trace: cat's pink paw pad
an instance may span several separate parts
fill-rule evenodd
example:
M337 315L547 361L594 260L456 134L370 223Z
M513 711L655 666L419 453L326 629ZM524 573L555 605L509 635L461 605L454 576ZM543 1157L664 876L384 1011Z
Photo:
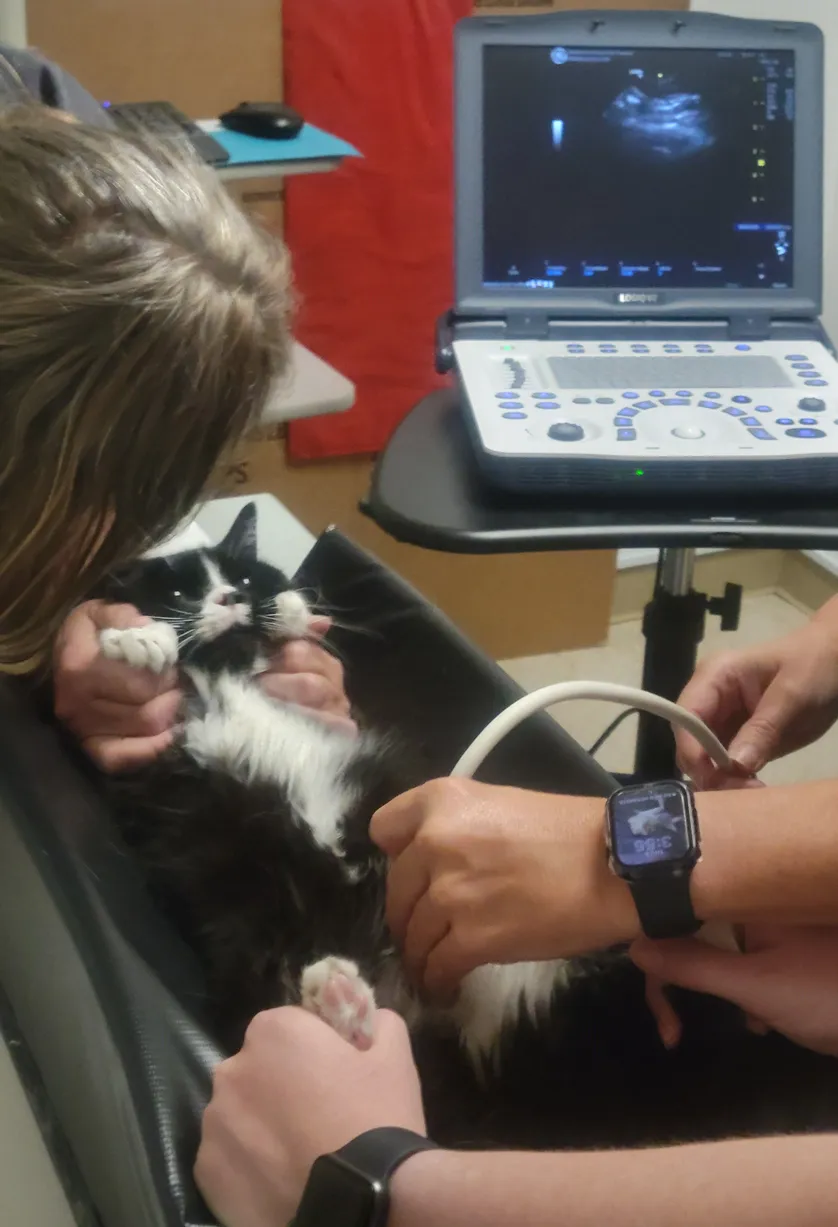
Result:
M376 1004L373 991L360 975L356 965L347 960L329 957L304 969L301 981L301 1003L304 1009L317 1015L346 1040L362 1051L370 1049L373 1041Z

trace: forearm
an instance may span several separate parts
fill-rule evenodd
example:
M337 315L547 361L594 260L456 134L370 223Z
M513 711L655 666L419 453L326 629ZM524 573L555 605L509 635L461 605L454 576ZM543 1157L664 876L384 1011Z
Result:
M723 920L735 923L758 921L797 924L838 922L838 781L820 781L802 785L699 794L698 801L703 856L692 875L691 892L696 913L703 920Z
M833 1227L838 1220L838 1135L747 1140L654 1150L575 1154L518 1154L430 1152L413 1157L395 1176L389 1227L510 1227L590 1227L601 1222L613 1227L744 1227Z

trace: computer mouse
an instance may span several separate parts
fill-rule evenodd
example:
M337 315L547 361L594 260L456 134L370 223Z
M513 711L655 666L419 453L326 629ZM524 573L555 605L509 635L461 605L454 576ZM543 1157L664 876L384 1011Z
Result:
M243 102L236 107L218 116L223 127L247 135L264 139L283 140L293 139L299 134L304 125L304 119L287 104L279 102Z

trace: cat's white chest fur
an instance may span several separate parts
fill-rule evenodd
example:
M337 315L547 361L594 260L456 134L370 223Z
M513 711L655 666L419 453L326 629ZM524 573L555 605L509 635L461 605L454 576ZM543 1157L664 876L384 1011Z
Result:
M186 670L201 697L201 711L189 715L182 730L182 744L187 753L203 767L217 767L245 783L263 782L276 785L287 795L298 819L309 827L317 843L339 853L343 819L358 799L356 791L344 781L344 773L356 748L352 738L329 727L292 706L276 702L265 696L254 681L227 674L210 680L195 670Z

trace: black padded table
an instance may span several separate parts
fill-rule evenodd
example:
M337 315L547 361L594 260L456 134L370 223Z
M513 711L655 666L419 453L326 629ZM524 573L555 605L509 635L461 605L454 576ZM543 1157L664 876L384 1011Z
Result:
M590 500L516 496L489 489L479 475L456 392L443 390L426 397L399 425L378 461L362 510L390 535L403 542L440 551L478 554L652 546L661 550L655 594L643 617L647 644L643 675L643 687L675 700L692 672L707 610L721 616L724 629L735 628L741 591L729 584L724 598L710 598L692 589L693 549L704 547L781 549L838 549L838 491L814 490L808 499L746 500L732 492L730 500L646 501L634 495ZM641 778L660 778L675 771L674 745L669 727L654 718L641 716L636 771Z

